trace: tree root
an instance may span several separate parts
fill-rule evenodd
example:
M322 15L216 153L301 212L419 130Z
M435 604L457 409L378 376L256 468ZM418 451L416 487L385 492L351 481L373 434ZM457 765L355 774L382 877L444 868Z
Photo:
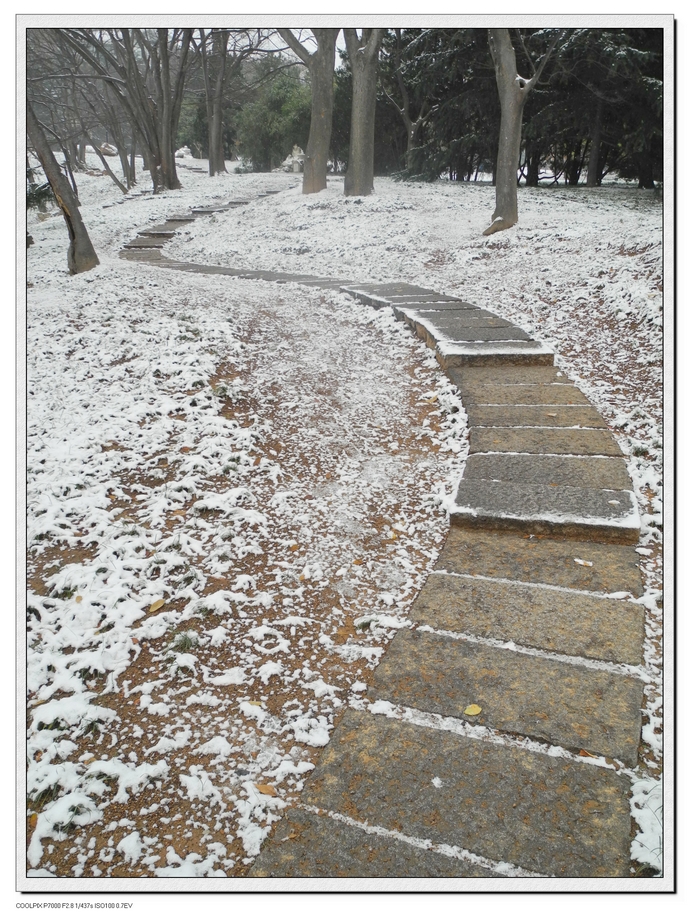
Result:
M492 222L490 226L483 231L482 235L487 236L500 231L508 229L517 223L517 219L513 220L508 220L501 217L497 217Z

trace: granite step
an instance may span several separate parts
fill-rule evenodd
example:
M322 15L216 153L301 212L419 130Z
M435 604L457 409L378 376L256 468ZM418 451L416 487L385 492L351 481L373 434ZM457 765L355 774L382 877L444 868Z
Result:
M481 480L493 480L526 484L535 483L551 486L571 486L588 489L631 490L632 484L624 459L613 457L608 458L594 457L547 456L519 454L472 454L467 459L462 481ZM567 411L581 411L576 409Z
M502 876L466 859L456 859L431 850L416 846L391 836L380 835L326 816L292 808L282 819L271 845L264 848L249 872L249 878L285 877L296 878L431 878L498 878Z
M409 618L419 625L500 641L513 641L520 645L566 655L636 665L643 662L645 611L641 604L631 601L597 596L583 592L497 580L473 576L432 572L410 609Z
M609 431L592 429L534 428L510 428L488 427L470 429L470 453L496 453L583 456L600 456L623 457L621 449Z
M521 427L576 428L580 429L591 428L606 429L606 424L599 413L591 406L512 406L508 405L492 406L476 405L472 403L465 406L469 426L473 428L482 427Z
M399 630L373 674L367 693L370 698L454 718L465 719L464 710L473 703L481 707L481 712L469 720L474 724L514 733L577 752L583 749L590 753L616 759L632 767L637 763L641 729L641 709L644 686L639 678L418 630Z
M513 384L491 385L478 384L472 387L465 386L461 390L461 397L464 405L468 406L558 406L563 405L590 406L589 399L575 386L563 383L554 382L550 384Z
M131 249L162 249L167 241L163 239L158 239L148 236L140 236L125 244L124 248L128 250Z
M474 479L463 480L459 484L450 513L450 521L452 525L536 534L551 534L574 538L617 543L638 544L640 531L640 520L633 494L629 491L588 489L573 487Z
M535 341L517 341L488 343L478 342L467 344L439 341L436 346L436 358L444 371L451 367L466 366L479 366L488 367L506 365L553 365L554 354L551 349Z
M550 537L530 536L498 531L484 531L456 526L450 528L449 535L436 563L436 571L509 580L536 585L555 586L600 594L629 594L633 597L639 597L643 594L638 554L632 546Z
M455 305L451 303L431 305L429 310L422 305L394 305L394 312L398 318L403 318L406 323L411 326L425 326L430 323L441 329L445 324L459 323L463 326L475 326L493 328L516 328L513 324L494 315L482 309L469 304Z
M457 386L461 392L464 403L467 396L480 388L491 386L497 389L504 386L531 386L548 385L553 383L570 385L571 383L564 371L554 365L546 366L527 367L523 366L481 367L452 367L447 369L446 374L452 383Z
M177 230L163 227L152 227L147 229L139 231L139 236L157 238L166 239L170 239L176 236Z
M462 323L455 314L452 322L434 323L429 320L419 321L415 324L416 333L432 347L442 342L446 343L503 342L535 342L530 336L518 327L509 325L505 326L475 325ZM475 312L468 309L468 313Z
M165 258L161 253L160 249L148 247L142 247L128 248L124 247L118 254L119 258L130 260L130 261L157 262L165 260Z
M624 877L628 875L630 835L629 782L624 776L588 763L552 757L543 753L474 739L463 735L351 710L344 715L303 791L303 803L439 844L458 846L489 860L504 861L537 873L558 878L581 877Z

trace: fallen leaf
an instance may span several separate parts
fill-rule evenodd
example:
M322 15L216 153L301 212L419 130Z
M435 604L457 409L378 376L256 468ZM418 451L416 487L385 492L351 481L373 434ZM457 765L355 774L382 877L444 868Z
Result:
M578 558L574 558L574 561L578 564L582 566L591 567L593 567L593 562L584 560Z
M297 543L295 543L289 546L290 550L295 551L299 549L299 544Z
M149 613L153 613L160 609L164 605L165 601L164 599L158 599L151 604L148 611Z
M261 793L265 795L272 796L277 796L276 790L270 785L256 784L255 788Z
M262 708L262 703L259 701L250 701L249 704L253 706L258 706L256 707Z
M77 595L75 598L75 602L77 603L81 603L83 601L83 597L81 595Z
M547 417L557 418L557 413L555 413L549 412L551 413L546 413Z
M186 512L183 510L176 510L172 512L172 515L179 516L184 516Z
M359 559L355 559L354 561L353 559L353 565L355 565L359 566L363 565L363 560Z
M139 644L139 640L137 638L133 637L132 638L131 640L133 644Z
M592 757L596 756L583 749L582 749L578 752L580 756Z
M464 714L470 716L475 716L482 712L482 708L475 704L471 704L464 710Z
M33 813L30 817L29 819L29 823L32 828L35 828L37 824L38 820L38 815L37 813Z
M260 464L261 463L261 459L260 457L256 457L254 461L254 466L256 466Z
M191 450L191 448L186 446L184 448L183 446L180 450L181 453L189 453Z

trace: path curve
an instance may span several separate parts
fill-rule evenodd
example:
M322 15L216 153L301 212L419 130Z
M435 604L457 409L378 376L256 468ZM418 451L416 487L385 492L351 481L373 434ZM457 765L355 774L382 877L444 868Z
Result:
M460 392L469 419L470 455L455 499L448 541L409 614L415 626L398 631L368 685L369 706L346 711L305 788L300 805L290 810L265 844L249 875L254 878L380 878L629 877L631 836L630 795L641 730L644 624L643 591L637 555L640 520L623 454L598 411L554 364L554 353L518 327L484 309L451 296L406 283L362 284L335 279L202 265L165 258L161 250L177 229L194 218L247 203L236 199L219 208L194 209L146 231L125 246L121 257L153 263L167 269L285 282L341 291L376 308L388 307L433 349L441 367Z

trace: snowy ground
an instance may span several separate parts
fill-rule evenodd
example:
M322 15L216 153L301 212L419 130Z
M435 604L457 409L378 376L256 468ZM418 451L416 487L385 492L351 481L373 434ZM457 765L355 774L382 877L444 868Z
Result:
M28 500L29 638L27 665L29 720L27 810L30 873L63 877L239 876L245 873L269 828L298 793L344 704L360 705L368 675L405 615L446 537L445 503L461 473L466 447L462 406L428 351L385 311L378 314L342 296L303 287L170 272L118 259L118 249L140 229L188 207L279 188L281 193L188 225L166 251L184 260L363 280L408 280L473 301L521 324L558 350L560 363L604 414L629 457L645 525L640 548L648 608L644 763L636 790L642 804L656 800L661 766L660 702L661 474L661 205L655 195L624 188L521 190L519 227L487 239L480 235L492 212L492 189L483 186L401 185L379 179L372 199L344 199L338 178L319 196L301 196L294 175L205 176L181 166L182 191L125 199L106 177L78 176L83 213L102 265L72 279L66 274L66 231L61 216L29 215L35 245L28 251ZM656 816L646 807L633 858L657 865Z

